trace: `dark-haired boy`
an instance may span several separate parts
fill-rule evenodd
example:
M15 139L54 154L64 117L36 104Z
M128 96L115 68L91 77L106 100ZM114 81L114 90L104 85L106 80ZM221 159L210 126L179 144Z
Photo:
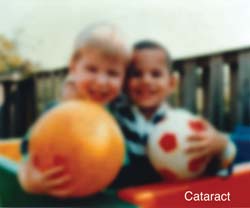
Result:
M116 184L125 186L130 185L142 184L150 182L154 182L160 180L159 176L153 169L148 160L146 152L146 147L148 136L153 130L156 124L167 116L169 111L175 110L168 105L167 100L174 90L175 86L175 79L172 74L171 58L167 50L159 44L153 41L142 41L135 44L133 54L125 85L125 93L128 97L129 103L122 105L115 115L120 124L127 141L127 146L130 163L121 172ZM227 135L220 132L207 123L209 127L205 133L195 134L189 138L190 144L186 150L187 154L191 153L195 155L195 158L205 157L208 158L214 158L218 161L214 163L220 168L228 166L234 159L236 151L234 144L229 140ZM218 167L212 166L212 172L216 172ZM188 113L186 110L180 110L184 113Z

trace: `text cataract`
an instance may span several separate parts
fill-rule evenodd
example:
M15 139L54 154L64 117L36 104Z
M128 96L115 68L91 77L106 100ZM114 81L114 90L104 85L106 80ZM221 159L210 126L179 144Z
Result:
M214 201L212 202L221 201L230 201L230 194L229 192L225 193L204 193L202 192L198 193L194 193L191 191L186 191L184 196L186 201Z

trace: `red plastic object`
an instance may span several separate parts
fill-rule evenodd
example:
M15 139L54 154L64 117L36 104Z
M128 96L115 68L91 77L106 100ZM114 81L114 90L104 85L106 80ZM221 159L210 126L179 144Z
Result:
M147 185L143 186L127 188L122 190L118 192L118 196L122 199L129 202L137 205L143 208L150 208L183 207L193 207L191 208L200 207L250 207L250 199L249 195L250 181L250 170L236 175L233 175L227 178L222 178L216 177L189 182L182 183L176 184L170 184L164 183ZM186 191L191 191L194 193L201 193L201 192L210 194L215 193L230 193L230 201L186 201L184 197Z

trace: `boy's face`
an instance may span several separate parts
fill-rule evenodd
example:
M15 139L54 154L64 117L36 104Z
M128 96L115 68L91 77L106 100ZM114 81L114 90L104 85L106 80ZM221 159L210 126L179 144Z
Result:
M112 57L105 56L100 50L93 48L89 48L82 52L83 53L80 58L79 58L71 64L71 73L73 73L76 78L75 84L80 97L85 99L89 99L97 102L101 104L106 104L108 103L118 96L121 90L125 74L125 64L123 61L116 59Z
M152 108L156 108L172 93L173 89L174 81L167 68L166 63L166 59L165 55L163 51L159 49L141 49L143 50L138 50L134 52L133 61L133 68L127 84L128 90L129 95L132 100L138 107L143 109Z
M75 84L73 83L67 83L64 87L62 92L62 96L63 100L68 100L77 99L77 90L75 88Z

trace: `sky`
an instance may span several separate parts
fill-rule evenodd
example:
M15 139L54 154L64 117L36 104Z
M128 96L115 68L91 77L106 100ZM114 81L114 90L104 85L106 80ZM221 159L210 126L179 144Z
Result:
M90 24L98 22L109 22L115 24L125 33L128 44L131 45L136 41L143 39L154 39L161 43L170 50L171 55L176 59L243 47L250 47L250 0L174 0L135 0L131 1L121 0L13 0L0 0L0 34L4 35L17 43L20 54L24 57L38 64L45 69L53 69L67 65L69 59L72 52L73 43L75 37L82 29Z

